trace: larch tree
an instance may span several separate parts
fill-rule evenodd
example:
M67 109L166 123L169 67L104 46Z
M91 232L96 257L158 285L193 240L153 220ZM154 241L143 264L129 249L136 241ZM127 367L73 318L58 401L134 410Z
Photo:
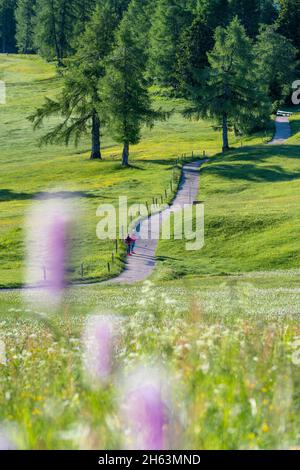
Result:
M190 91L198 82L202 80L205 73L205 69L208 65L208 60L207 53L212 50L214 43L214 33L217 26L226 26L229 22L229 0L200 0L195 10L195 16L192 22L185 27L182 32L177 53L177 76L181 91L184 95L188 95Z
M114 45L116 29L120 21L119 10L115 8L110 0L106 0L98 5L79 42L77 53L66 62L66 70L64 74L63 89L56 100L47 99L42 107L38 109L29 119L34 123L35 128L41 126L44 120L53 115L58 115L61 119L58 125L44 135L42 142L47 144L62 141L67 145L72 138L77 145L82 136L91 133L91 159L101 159L101 128L104 123L102 117L102 104L100 94L103 79L105 74L106 60Z
M192 98L192 105L183 112L186 117L205 118L214 118L220 123L222 130L223 152L229 150L229 141L228 137L229 125L241 129L264 122L270 110L265 88L259 81L255 71L254 59L252 51L252 42L247 36L244 28L236 16L227 28L217 27L215 34L215 44L213 50L208 55L209 68L207 82L194 88Z
M152 127L156 119L162 119L166 115L159 110L155 111L152 107L145 77L145 67L144 54L138 41L132 29L132 24L126 16L121 23L120 27L117 34L117 41L115 49L109 59L102 95L105 104L106 114L109 129L113 138L119 143L123 144L122 159L122 165L126 168L129 164L130 145L134 145L140 142L142 126L145 124Z
M272 101L275 112L280 105L284 104L291 92L291 84L297 77L296 70L298 63L296 59L297 55L297 50L293 45L291 41L277 32L274 26L269 26L262 29L257 39L257 42L254 48L256 68L261 81L265 81L268 91L268 93Z
M176 75L177 59L177 53L180 46L180 38L184 27L192 22L193 18L193 12L189 9L190 3L186 0L157 0L157 5L153 16L152 27L150 33L150 55L149 66L150 72L154 80L160 85L170 87L177 88L178 84L178 80Z

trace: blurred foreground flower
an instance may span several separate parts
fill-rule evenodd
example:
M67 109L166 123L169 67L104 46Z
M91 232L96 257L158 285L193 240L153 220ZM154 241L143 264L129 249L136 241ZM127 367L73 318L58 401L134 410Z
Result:
M4 429L0 428L0 451L7 450L14 450L15 448L15 447L8 434Z
M134 372L127 377L125 383L122 384L122 397L121 401L122 413L122 418L124 425L124 436L126 448L132 450L167 450L172 448L174 444L174 439L176 432L176 423L173 421L171 399L169 387L167 383L167 377L164 370L164 372L152 367L138 367Z
M103 316L97 315L88 318L85 328L83 336L84 353L83 354L83 365L85 374L87 378L92 385L99 385L107 382L112 372L114 357L114 350L116 346L118 335L118 319L112 316Z
M68 262L70 251L70 235L73 218L70 203L61 197L53 197L49 199L41 199L36 202L32 208L27 220L27 243L26 286L37 289L24 290L27 300L38 300L46 305L50 303L51 305L59 303L63 294L67 281L67 275Z

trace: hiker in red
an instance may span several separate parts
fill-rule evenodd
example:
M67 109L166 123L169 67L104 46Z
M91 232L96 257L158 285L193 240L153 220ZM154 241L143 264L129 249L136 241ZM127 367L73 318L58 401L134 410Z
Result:
M127 246L127 255L130 256L131 256L132 245L133 241L131 237L129 236L131 235L128 235L125 241L125 243Z
M135 250L136 242L138 239L138 237L135 231L133 231L130 235L131 241L132 239L131 248L131 252L132 254L136 254L134 250Z

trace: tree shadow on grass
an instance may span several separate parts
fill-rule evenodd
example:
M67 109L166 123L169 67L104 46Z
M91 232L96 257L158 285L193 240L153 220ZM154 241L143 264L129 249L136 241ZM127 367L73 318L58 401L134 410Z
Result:
M277 156L292 159L300 159L300 145L292 145L284 144L282 145L269 145L254 147L244 147L241 149L233 150L229 153L223 154L217 156L218 162L222 161L231 162L231 161L238 162L248 161L255 162L266 162L269 158L273 158ZM212 163L216 161L215 159L212 159Z
M266 165L269 158L296 159L300 159L300 146L290 145L283 145L279 146L248 147L218 156L209 163L205 168L205 174L210 174L233 180L240 180L256 182L277 182L292 181L300 178L300 171L294 170L285 170L282 166L274 164Z
M20 201L31 200L35 198L43 200L44 199L61 198L65 199L78 198L78 197L91 199L95 198L99 198L99 195L88 192L72 191L74 192L66 191L61 191L53 193L47 192L25 193L27 192L16 192L9 189L0 189L0 202ZM102 194L100 198L103 198Z
M295 180L300 178L300 172L288 171L284 170L281 166L275 165L267 167L260 167L256 165L252 164L246 164L236 165L225 164L221 165L215 165L211 167L207 167L205 171L206 174L212 174L218 176L222 176L223 178L239 180L245 180L255 182L279 182L290 181Z
M35 195L31 193L19 192L15 192L11 190L7 189L0 189L0 202L5 202L15 200L29 200L33 198L34 196Z

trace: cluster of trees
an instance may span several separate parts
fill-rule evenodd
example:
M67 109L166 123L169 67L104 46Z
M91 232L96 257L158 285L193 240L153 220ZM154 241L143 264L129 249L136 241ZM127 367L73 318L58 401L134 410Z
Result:
M0 35L3 52L17 48L20 53L37 52L48 60L55 60L63 76L64 87L57 100L48 100L31 118L36 127L41 125L44 119L53 114L61 115L60 123L45 136L45 142L79 140L84 133L92 132L91 158L101 159L101 130L105 125L113 137L123 145L123 164L128 165L129 145L138 143L143 124L152 126L157 119L166 119L167 115L152 105L149 85L156 84L166 92L185 97L189 103L185 112L186 117L214 117L223 131L223 151L228 149L228 129L232 128L239 134L264 127L272 111L289 96L291 84L296 75L300 51L300 0L66 0L0 0Z

